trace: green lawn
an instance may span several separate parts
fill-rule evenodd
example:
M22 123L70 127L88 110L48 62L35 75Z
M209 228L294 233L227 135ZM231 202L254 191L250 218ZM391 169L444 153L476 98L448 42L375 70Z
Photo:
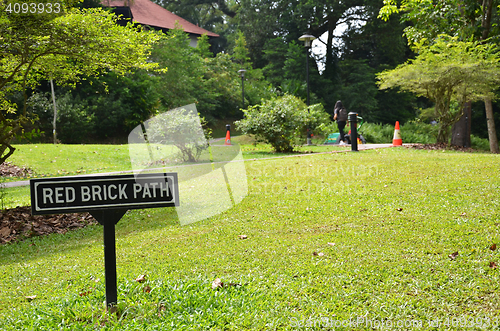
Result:
M117 225L117 260L119 291L118 314L106 314L104 307L104 280L102 226L93 226L63 235L52 235L0 247L0 330L100 329L113 330L271 330L318 329L323 326L343 330L368 330L383 325L406 331L412 325L428 331L439 321L439 329L474 329L500 322L499 250L491 250L493 244L500 244L500 159L498 155L409 150L404 147L350 153L335 153L259 160L245 151L249 195L237 206L221 214L191 225L179 226L175 209L153 209L129 211ZM218 277L227 285L214 291L210 284ZM137 283L135 278L146 274L146 283ZM125 163L116 161L120 170ZM242 145L243 150L256 147ZM105 162L94 168L105 168ZM37 296L31 302L26 296Z

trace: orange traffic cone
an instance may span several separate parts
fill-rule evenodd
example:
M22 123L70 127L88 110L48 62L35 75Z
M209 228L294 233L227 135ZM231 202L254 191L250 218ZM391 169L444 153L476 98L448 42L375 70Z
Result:
M225 141L225 144L223 145L231 145L230 136L230 130L227 130Z
M399 121L396 121L394 134L393 141L393 146L402 146L402 139L400 133Z

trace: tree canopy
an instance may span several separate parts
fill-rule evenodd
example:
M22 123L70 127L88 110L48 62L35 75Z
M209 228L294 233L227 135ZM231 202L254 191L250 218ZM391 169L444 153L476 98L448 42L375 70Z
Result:
M399 87L403 90L409 91L421 96L427 97L435 103L435 115L440 127L438 135L438 142L448 143L450 126L460 118L462 108L465 102L494 97L494 92L500 82L500 58L497 47L491 44L481 44L477 42L467 42L444 36L435 39L434 44L419 48L419 55L414 59L392 70L381 72L378 76L380 88ZM451 107L453 101L458 104L458 108Z
M14 136L22 133L24 125L33 119L27 111L27 89L33 88L44 79L52 79L62 83L75 82L84 75L91 76L103 71L112 70L118 73L124 73L132 67L148 69L154 68L155 64L147 61L151 47L160 37L157 33L141 31L138 27L131 25L124 27L116 24L116 17L112 14L97 8L80 10L72 7L73 2L61 2L61 7L58 13L9 12L2 10L0 14L0 38L1 42L0 53L0 141L2 145L0 149L0 164L15 151L10 142ZM13 102L12 94L19 91L25 95L21 103Z

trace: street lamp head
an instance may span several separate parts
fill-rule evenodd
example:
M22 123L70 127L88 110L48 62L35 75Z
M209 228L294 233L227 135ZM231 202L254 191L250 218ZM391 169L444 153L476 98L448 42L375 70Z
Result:
M303 41L305 47L311 47L311 42L317 38L312 35L306 34L305 34L298 38L299 41Z
M246 71L248 71L244 69L240 69L238 72L243 79Z

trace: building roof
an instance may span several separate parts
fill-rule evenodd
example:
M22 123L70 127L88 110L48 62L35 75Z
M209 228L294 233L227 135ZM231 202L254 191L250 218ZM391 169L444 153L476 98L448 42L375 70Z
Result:
M135 0L131 1L115 0L102 0L101 3L107 7L129 7L132 15L132 21L145 25L166 29L174 29L176 25L176 21L183 28L185 32L192 34L201 35L206 34L210 37L219 37L219 35L210 31L204 29L178 16L149 0Z

